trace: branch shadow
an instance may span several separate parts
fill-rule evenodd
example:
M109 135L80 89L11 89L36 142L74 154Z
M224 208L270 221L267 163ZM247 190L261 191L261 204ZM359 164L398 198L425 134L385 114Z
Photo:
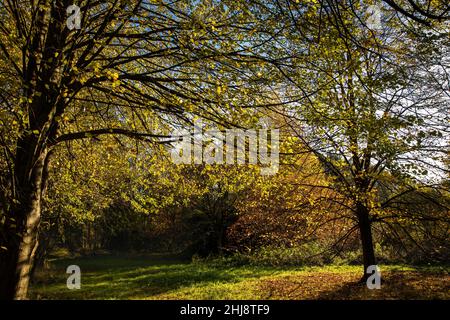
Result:
M415 271L389 271L382 274L381 289L368 289L366 284L355 281L348 282L341 285L338 289L322 292L317 299L326 300L389 300L398 299L402 300L443 299L449 299L450 295L450 276L440 273L426 273Z

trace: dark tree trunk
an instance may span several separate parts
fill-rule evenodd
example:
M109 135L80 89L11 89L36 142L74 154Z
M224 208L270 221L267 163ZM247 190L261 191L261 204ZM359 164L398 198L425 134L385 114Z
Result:
M61 79L61 67L62 55L55 55L61 52L64 47L64 35L68 35L65 29L65 6L63 2L55 2L48 11L45 5L39 10L38 15L36 32L32 34L27 55L28 59L27 70L23 80L27 87L26 96L33 100L28 104L24 105L24 110L28 110L29 125L18 139L16 147L13 184L14 201L7 213L7 221L2 227L0 241L0 245L7 248L0 251L0 299L26 299L31 274L38 243L37 235L41 214L42 195L45 189L45 183L47 178L48 156L48 144L54 141L59 126L55 119L64 112L64 101L58 98ZM48 5L52 2L46 1Z
M362 247L363 256L364 274L362 281L366 281L369 275L366 273L367 269L370 265L376 265L376 260L374 250L372 235L371 227L371 223L369 215L369 211L364 204L358 203L356 207L356 211L358 219L359 228Z
M18 143L17 154L14 173L15 173L15 187L16 193L15 202L12 206L6 222L2 227L2 234L1 245L7 249L0 252L0 299L4 300L21 299L26 299L28 290L29 281L34 259L38 244L37 235L41 212L41 200L44 183L44 174L46 163L47 151L36 147L37 138L30 135L22 138Z
M65 106L64 100L61 96L64 62L62 53L66 45L68 36L70 32L66 27L66 11L69 1L55 1L45 0L36 14L35 24L30 27L29 41L23 51L23 61L27 63L23 73L24 92L26 100L23 107L28 116L28 125L19 136L16 146L12 182L12 199L11 204L5 211L5 220L0 226L0 299L26 299L28 286L38 242L37 237L41 211L42 195L45 190L45 183L47 178L48 156L48 150L55 141L58 128L57 118L63 114Z
M28 289L35 256L38 244L37 233L40 217L40 200L35 200L31 207L26 209L28 214L25 222L26 226L20 242L18 254L18 260L16 268L16 279L14 299L26 299L27 297Z
M37 233L40 217L40 195L36 195L41 192L37 190L34 194L31 202L21 208L17 208L14 222L5 227L10 230L5 230L4 235L6 239L5 248L0 255L0 300L26 299L27 295L29 282L35 255L38 246Z
M10 300L14 299L15 293L15 289L17 281L16 274L16 269L18 258L19 249L18 248L18 239L13 239L12 235L7 233L7 230L2 230L3 235L2 236L6 238L2 242L3 249L0 255L0 300Z

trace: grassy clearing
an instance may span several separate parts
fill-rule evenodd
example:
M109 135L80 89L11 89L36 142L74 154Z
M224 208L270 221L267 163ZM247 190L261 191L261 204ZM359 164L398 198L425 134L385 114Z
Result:
M39 271L31 288L31 298L36 299L450 299L450 275L444 268L434 267L380 266L383 280L381 290L369 290L364 286L356 284L361 272L361 266L338 266L283 268L246 266L232 267L209 263L192 263L158 256L136 257L98 256L70 259L56 259L51 262L50 269ZM64 269L71 264L79 265L82 271L82 288L78 290L67 290L66 285L67 274Z

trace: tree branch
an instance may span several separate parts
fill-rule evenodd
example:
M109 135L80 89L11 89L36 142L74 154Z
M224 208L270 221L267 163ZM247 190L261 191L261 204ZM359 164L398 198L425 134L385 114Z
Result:
M98 136L107 134L114 135L123 135L132 138L148 142L165 143L169 143L173 142L178 141L177 137L140 132L137 132L125 129L119 128L103 128L105 129L100 129L84 131L64 134L56 138L52 144L55 145L61 142L80 139L90 138ZM174 138L169 140L160 141L156 139L162 139L165 138Z

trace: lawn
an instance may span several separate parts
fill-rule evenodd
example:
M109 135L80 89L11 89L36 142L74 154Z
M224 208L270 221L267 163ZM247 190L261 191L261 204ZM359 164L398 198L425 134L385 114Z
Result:
M234 267L226 266L215 263L194 263L158 256L135 257L115 256L96 256L77 258L57 258L50 261L50 265L47 269L39 270L31 287L30 298L35 299L249 299L450 299L450 276L447 268L437 267L387 266L381 264L382 285L380 290L368 290L365 285L357 284L361 270L361 266L335 266L283 268L246 266ZM65 273L66 267L72 264L79 265L82 273L80 290L69 290L66 286L66 280L69 275Z

